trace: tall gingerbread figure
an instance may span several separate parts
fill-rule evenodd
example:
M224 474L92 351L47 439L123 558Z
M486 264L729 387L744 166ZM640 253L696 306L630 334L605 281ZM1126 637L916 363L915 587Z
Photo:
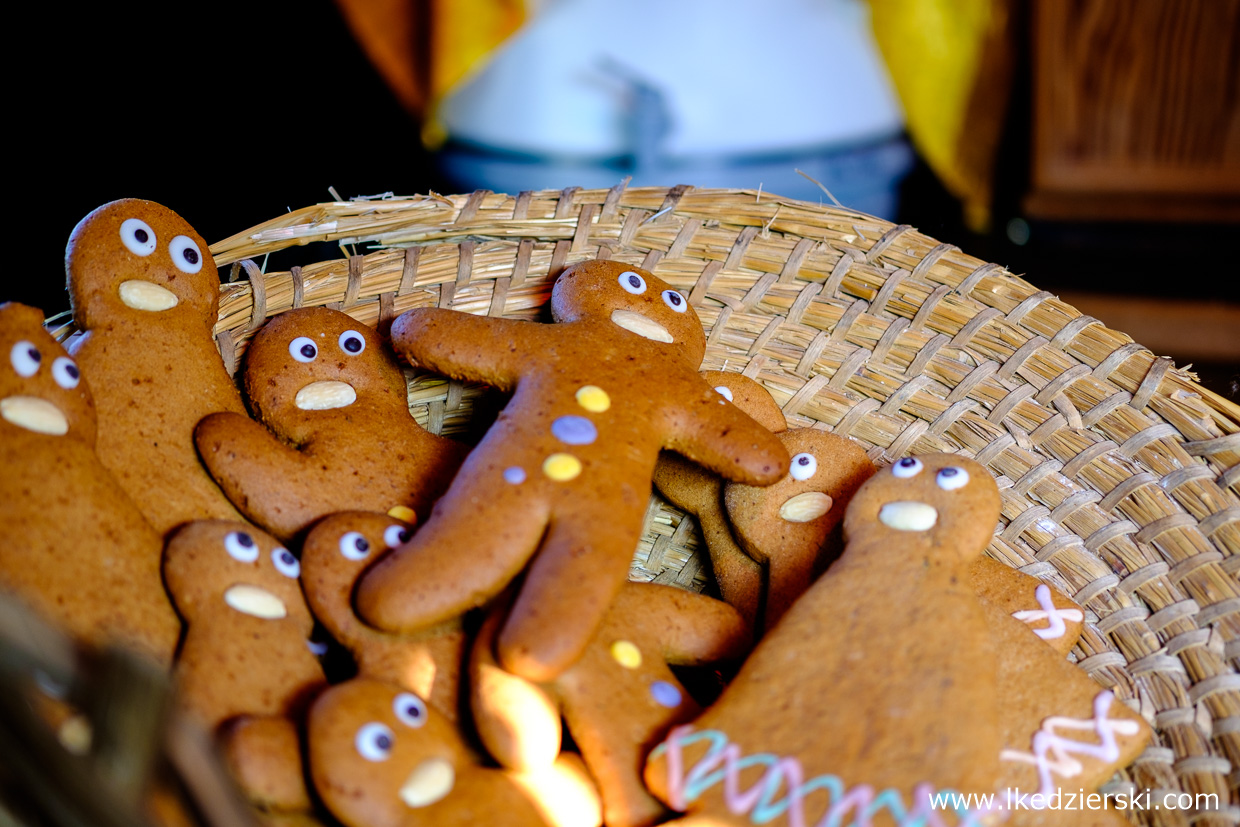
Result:
M82 219L71 235L66 252L69 292L76 323L86 334L70 346L72 355L92 379L99 424L97 451L101 460L161 535L189 520L241 518L199 462L192 431L202 417L217 410L245 414L237 388L225 369L212 337L218 310L219 278L205 241L177 213L150 201L127 199L103 205Z
M760 485L775 482L787 472L788 454L776 437L719 395L697 372L706 349L703 327L684 296L650 273L612 261L588 261L569 268L556 280L551 299L553 326L428 308L410 311L393 322L393 347L418 365L458 379L482 381L514 395L414 538L380 562L363 577L357 594L360 614L376 626L397 629L427 626L489 600L525 569L519 595L496 644L499 661L506 669L531 680L547 680L563 670L580 655L628 573L650 493L652 473L661 448L672 449L728 478Z

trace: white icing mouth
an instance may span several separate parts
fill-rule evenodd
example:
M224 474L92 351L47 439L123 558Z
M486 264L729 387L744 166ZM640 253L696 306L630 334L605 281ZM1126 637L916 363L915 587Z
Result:
M299 390L296 395L294 401L297 408L304 410L327 410L346 407L356 401L356 392L348 383L331 380L313 382Z
M930 505L920 502L902 501L885 504L879 511L879 521L891 528L903 531L926 531L937 523L937 510Z
M121 283L119 287L120 298L125 305L131 308L144 311L157 312L168 310L176 306L179 300L175 294L163 287L144 280L128 280Z
M67 433L68 429L67 419L61 410L52 403L42 398L27 396L15 396L0 400L0 416L11 423L36 433L59 436Z
M441 800L451 792L454 786L455 776L453 767L446 759L434 758L422 762L414 769L400 789L399 796L406 805L412 808L419 808L431 805Z
M239 584L231 587L224 593L224 599L227 605L242 613L262 619L277 619L284 618L287 614L285 604L275 595L262 588L247 584Z
M778 515L787 522L801 523L813 520L827 513L833 504L832 498L824 493L818 492L804 492L787 500L781 507Z
M613 323L622 328L645 338L662 343L673 343L673 338L666 328L654 321L638 313L631 311L619 309L613 311L610 318Z

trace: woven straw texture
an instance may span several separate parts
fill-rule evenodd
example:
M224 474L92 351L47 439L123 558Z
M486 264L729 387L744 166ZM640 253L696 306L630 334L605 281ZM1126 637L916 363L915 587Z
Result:
M985 263L911 229L849 211L748 191L619 187L611 189L385 198L311 205L213 245L220 267L233 262L231 282L223 285L217 341L234 371L249 336L267 317L301 305L330 305L380 328L412 307L437 306L478 314L543 320L553 278L566 264L600 256L643 266L688 294L709 333L705 368L739 371L763 383L782 407L791 425L827 428L856 440L882 465L910 453L949 451L972 456L993 471L1002 490L1003 512L988 553L1061 589L1087 608L1086 630L1073 656L1081 668L1143 714L1156 729L1156 742L1104 790L1216 795L1217 806L1137 812L1138 823L1213 827L1240 822L1240 407L1199 386L1190 374L995 264ZM701 589L707 580L693 520L654 496L631 576ZM450 434L467 428L481 389L411 373L409 402L416 418L430 430ZM345 256L283 272L260 272L264 253L324 239L340 243Z

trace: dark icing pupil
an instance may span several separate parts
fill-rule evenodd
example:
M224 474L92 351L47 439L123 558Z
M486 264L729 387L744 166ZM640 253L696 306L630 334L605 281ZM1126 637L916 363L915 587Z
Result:
M410 532L406 529L403 529L398 532L398 538L402 543L407 542L410 536Z
M41 363L41 354L35 347L30 347L27 352L29 358L36 363Z
M805 466L809 464L809 457L800 457L798 460L798 465Z
M198 264L199 256L197 251L187 247L183 252L183 256L188 263L193 264Z
M635 275L630 275L628 279L630 285L636 288L641 286L641 281L639 277Z
M910 457L907 457L899 461L899 465L904 468L915 466L916 460Z
M285 549L279 556L282 563L289 565L296 561L294 557L293 557L292 553Z
M368 551L370 546L368 541L364 538L359 537L355 542L355 546L359 552L363 552Z
M941 469L940 474L945 477L952 477L958 474L958 469L948 467L950 468Z
M315 347L311 344L305 344L300 350L301 354L307 358L311 358L315 356L317 351Z
M75 365L66 365L65 370L66 374L71 378L75 379L79 378L80 373Z
M380 735L375 738L375 744L378 748L385 751L390 749L392 745L391 739L386 735Z
M239 545L246 548L253 547L255 543L251 536L245 533L238 533L236 536L236 540Z
M351 353L356 353L360 351L361 347L361 340L355 337L351 337L345 341L344 348Z
M668 297L672 305L677 306L681 303L681 298L679 294L671 293Z
M404 710L405 714L410 717L415 719L421 717L421 711L415 704L408 704Z
M140 228L135 230L134 234L134 238L139 242L144 244L148 241L149 237L148 233Z

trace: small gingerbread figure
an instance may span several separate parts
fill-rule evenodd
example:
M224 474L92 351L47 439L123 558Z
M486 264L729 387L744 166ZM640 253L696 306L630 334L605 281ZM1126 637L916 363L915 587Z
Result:
M579 763L565 756L548 769L532 773L516 773L481 765L453 727L416 695L404 688L373 679L360 677L329 688L313 704L309 720L309 760L314 787L326 808L347 827L472 827L479 824L500 823L514 827L597 827L601 819L597 795Z
M202 466L193 441L193 428L203 416L218 411L246 414L237 389L225 369L212 335L218 312L219 277L205 242L184 219L169 209L149 201L126 199L106 204L87 215L72 232L66 252L69 291L75 322L86 334L71 345L72 355L93 383L99 426L97 451L101 460L160 535L189 520L241 518Z
M691 725L675 728L648 761L646 778L655 794L674 808L715 824L815 824L832 817L843 823L881 813L894 824L922 823L934 815L933 792L990 793L995 789L1002 743L996 669L996 647L984 612L968 583L968 568L988 544L999 515L1000 499L993 477L975 461L949 454L921 456L915 470L898 464L863 483L845 510L845 551L760 642L720 699Z
M170 664L180 635L180 623L164 589L160 571L162 540L96 455L96 414L87 379L62 347L43 327L43 314L35 308L13 303L0 304L0 411L0 511L0 589L11 593L43 616L86 644L125 644L163 664Z
M236 745L249 741L275 757L263 762L261 777L238 779L253 801L275 809L301 810L308 807L296 732L310 699L326 684L324 673L308 642L314 622L299 585L299 560L273 538L245 523L226 521L196 521L179 528L169 539L165 553L164 577L187 628L174 672L182 704L209 730L221 736L233 766L246 767L245 753L236 753ZM266 798L273 789L279 793L277 801ZM254 719L267 721L254 727Z
M425 627L487 602L524 570L520 591L496 643L499 661L508 671L537 682L552 678L578 658L628 574L650 493L652 473L661 448L675 450L730 479L757 484L775 483L787 470L787 453L776 437L717 394L697 372L706 347L703 327L684 296L650 273L612 261L589 261L565 269L552 289L551 310L557 324L542 324L433 309L416 309L399 316L392 326L392 344L415 364L458 379L481 381L513 393L512 400L462 467L452 485L414 537L364 575L356 595L361 616L376 626L395 630Z
M403 635L375 629L357 617L351 600L355 585L364 570L388 550L409 541L411 526L386 515L367 512L343 512L324 518L309 531L302 548L302 584L310 609L330 635L352 653L359 674L398 685L426 700L451 722L457 721L460 709L460 677L465 655L465 634L461 618L453 618L427 630Z
M622 588L581 658L549 683L517 685L521 679L502 671L493 657L494 636L502 616L502 603L488 618L474 644L470 670L473 711L479 735L492 754L505 766L518 769L545 765L559 753L561 714L589 770L598 783L608 827L636 827L653 824L668 812L646 789L641 777L645 756L673 726L694 719L702 710L668 666L696 666L742 658L752 644L749 626L734 608L717 599L662 584L628 582Z
M376 332L342 312L322 307L294 309L270 319L253 338L245 358L244 383L247 398L258 422L238 413L222 412L207 416L196 427L196 441L204 463L232 501L253 521L286 542L301 534L317 519L333 512L348 510L412 512L424 518L434 500L445 490L465 454L465 446L423 430L409 413L405 381L395 359Z

